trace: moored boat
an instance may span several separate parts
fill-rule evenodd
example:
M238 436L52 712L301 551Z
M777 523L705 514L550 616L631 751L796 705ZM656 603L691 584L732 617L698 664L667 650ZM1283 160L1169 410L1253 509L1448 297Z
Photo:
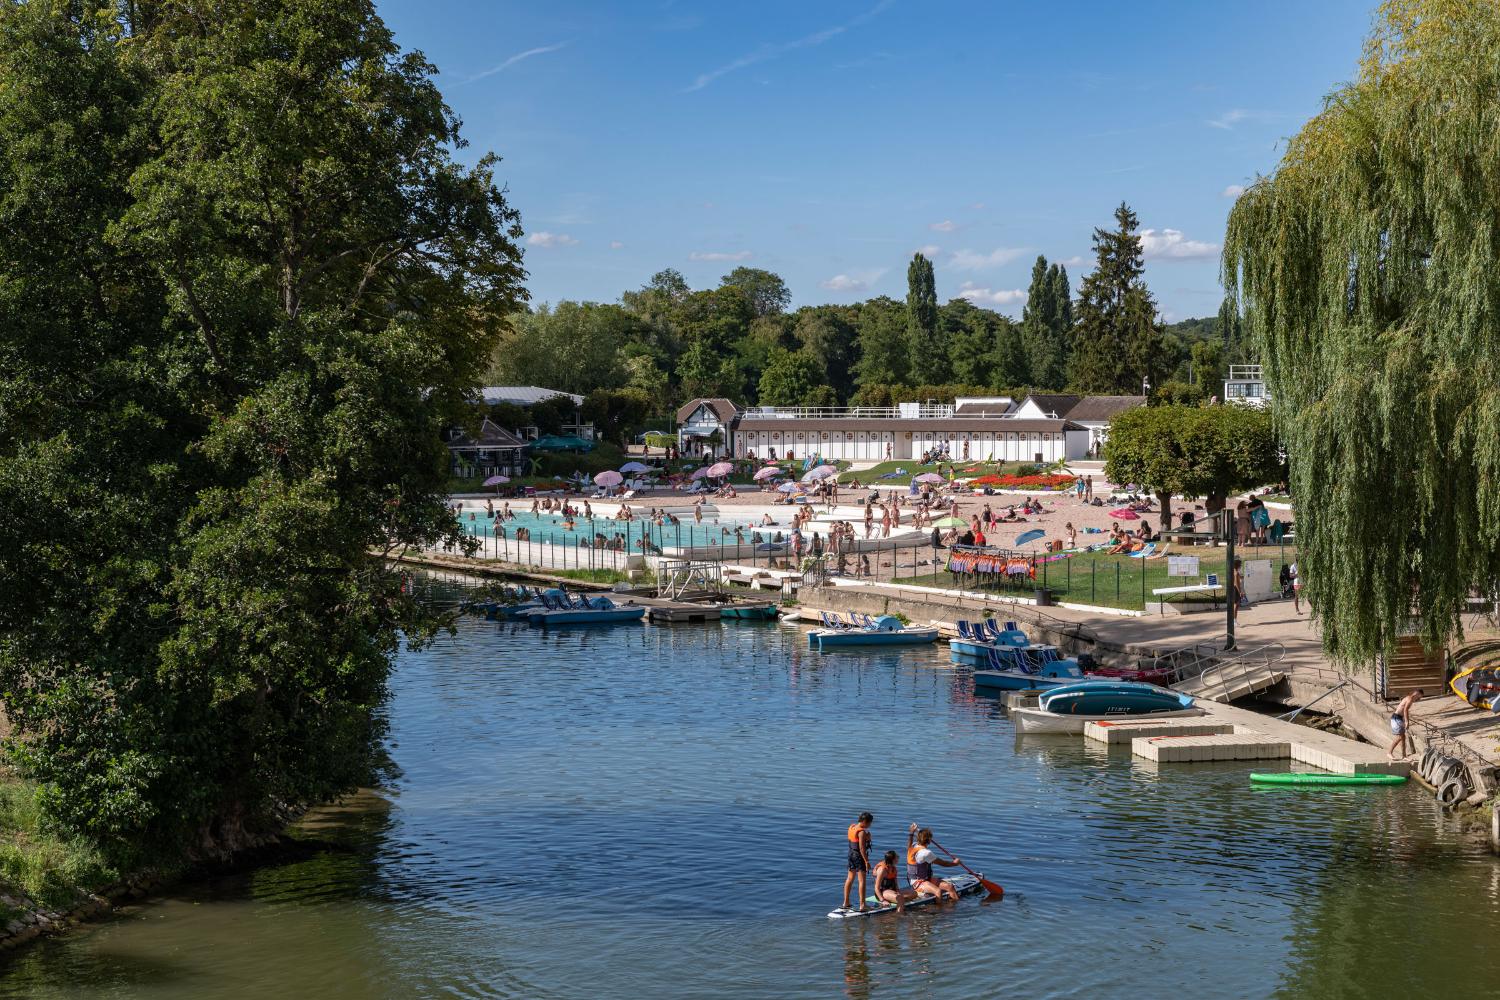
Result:
M1119 713L1109 714L1086 715L1058 714L1039 708L1014 708L1008 712L1018 732L1024 735L1045 734L1082 734L1088 722L1119 721L1122 717ZM1147 713L1151 719L1197 717L1206 714L1201 710L1196 708Z
M1039 695L1039 708L1060 715L1138 716L1193 708L1194 698L1172 690L1141 682L1104 680L1100 679L1056 687Z
M1477 708L1500 714L1500 671L1493 666L1480 666L1457 674L1449 683L1450 688L1460 699Z
M776 604L767 602L755 604L727 604L722 607L720 613L722 619L770 621L778 618L779 610Z
M1084 679L1084 675L1077 661L1058 656L1054 647L998 648L987 651L985 668L972 671L975 687L995 690L1015 690L1048 689L1075 683Z
M607 597L600 596L586 599L581 606L534 610L526 616L533 625L550 626L590 624L605 624L641 621L647 610L644 606L632 605L617 605Z
M862 645L914 645L935 642L939 633L937 628L932 626L905 626L899 618L887 615L876 618L865 625L842 628L824 628L811 630L808 634L809 648L821 650L838 647Z

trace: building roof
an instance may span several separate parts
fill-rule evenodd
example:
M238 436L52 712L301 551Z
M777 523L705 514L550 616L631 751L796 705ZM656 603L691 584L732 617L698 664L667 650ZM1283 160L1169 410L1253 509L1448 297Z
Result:
M450 448L469 450L494 450L517 449L524 447L525 443L515 434L499 426L486 417L482 421L478 434L472 436L465 432L460 431L447 443Z
M480 388L480 395L486 405L494 405L498 403L505 403L525 407L559 396L567 396L577 405L581 405L584 398L580 395L568 393L557 390L533 386L486 386Z
M700 406L705 405L711 410L723 425L729 426L740 412L739 407L728 398L696 398L678 409L676 419L678 423L685 422Z
M1067 430L1079 431L1087 429L1069 420L1048 418L1018 419L997 417L907 418L810 418L793 420L747 416L740 419L737 429L741 431L780 431L784 432L873 430L878 431L990 432L1003 433L1054 433Z
M1080 401L1080 396L1067 394L1040 394L1034 393L1028 395L1023 403L1032 403L1045 413L1055 413L1059 417L1070 417L1072 408Z
M1108 422L1120 414L1130 409L1145 405L1147 397L1140 395L1112 395L1108 396L1087 396L1078 401L1066 414L1067 418L1074 421Z
M954 415L962 417L973 417L994 416L1007 414L1016 408L1016 401L1011 397L961 397L955 400Z

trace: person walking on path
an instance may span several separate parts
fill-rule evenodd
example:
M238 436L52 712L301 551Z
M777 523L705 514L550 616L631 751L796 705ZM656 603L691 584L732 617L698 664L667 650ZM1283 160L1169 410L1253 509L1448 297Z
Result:
M1300 615L1302 611L1300 604L1300 593L1302 586L1298 564L1294 561L1290 567L1291 582L1295 612Z
M1399 758L1405 758L1410 751L1407 733L1410 721L1409 714L1413 705L1424 697L1424 691L1419 688L1405 696L1397 705L1390 718L1390 726L1395 738L1388 750L1388 759L1393 761L1399 759L1395 753L1397 746L1401 746L1402 750Z
M1092 474L1086 478L1085 491L1085 502L1093 501L1094 495L1094 480Z
M870 829L874 818L870 812L862 812L854 823L847 828L848 856L848 872L844 886L842 908L849 909L851 888L857 876L859 886L859 910L866 910L866 879L870 869L869 856L871 838Z

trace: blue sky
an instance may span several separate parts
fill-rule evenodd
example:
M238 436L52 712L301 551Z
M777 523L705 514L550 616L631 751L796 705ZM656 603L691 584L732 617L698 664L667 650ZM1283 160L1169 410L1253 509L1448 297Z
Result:
M694 287L709 287L739 263L776 271L788 282L796 305L904 295L906 262L919 248L934 258L940 299L961 296L1017 316L1035 254L1066 262L1074 285L1089 267L1090 233L1125 199L1147 229L1148 281L1168 320L1215 313L1220 300L1217 253L1234 187L1274 168L1284 144L1333 88L1353 75L1374 2L1262 0L1253 4L1190 2L987 3L886 0L851 2L458 2L454 0L383 0L378 7L403 47L421 49L440 68L439 86L464 123L471 154L490 149L504 157L499 173L523 219L533 301L614 300L664 267L677 267Z

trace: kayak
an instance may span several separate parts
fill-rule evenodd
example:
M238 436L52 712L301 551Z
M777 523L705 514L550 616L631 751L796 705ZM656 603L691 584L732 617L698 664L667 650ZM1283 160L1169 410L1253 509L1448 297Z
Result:
M889 903L882 903L863 910L852 908L836 908L828 913L829 919L845 919L870 916L896 911L896 905ZM981 887L979 877L965 873L946 878L961 896L977 892ZM905 904L906 909L928 905L937 901L939 897L931 896L922 896ZM870 904L877 904L877 899L872 896L867 896L866 901Z
M1331 773L1300 772L1284 772L1280 773L1252 773L1250 777L1251 783L1262 784L1314 786L1394 785L1404 783L1408 780L1406 775L1375 773L1339 774Z

